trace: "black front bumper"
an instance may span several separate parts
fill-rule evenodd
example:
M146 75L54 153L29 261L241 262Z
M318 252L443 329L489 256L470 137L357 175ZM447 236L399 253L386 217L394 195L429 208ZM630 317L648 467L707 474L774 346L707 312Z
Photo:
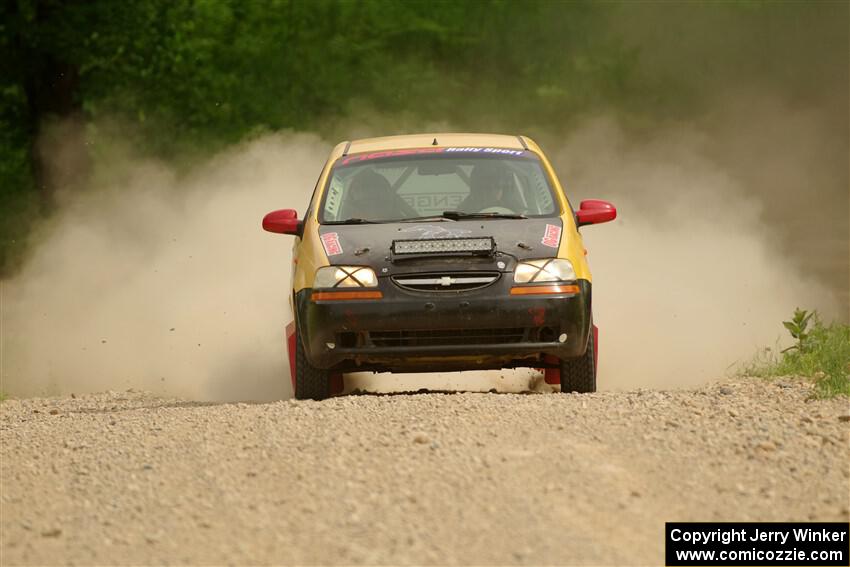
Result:
M573 294L510 296L511 278L503 276L498 282L483 289L465 292L439 293L413 292L401 289L386 278L378 278L383 299L312 301L312 289L301 290L295 297L297 330L310 362L318 368L339 370L420 371L463 370L522 366L537 367L546 366L543 355L565 358L580 356L585 352L591 325L591 283L585 280L576 281L580 291Z

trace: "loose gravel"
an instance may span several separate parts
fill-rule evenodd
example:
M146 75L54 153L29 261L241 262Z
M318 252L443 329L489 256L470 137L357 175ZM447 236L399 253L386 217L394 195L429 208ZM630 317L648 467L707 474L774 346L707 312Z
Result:
M94 564L577 564L598 565L663 564L664 521L848 521L849 431L848 399L810 400L811 388L801 380L767 381L741 379L686 391L605 392L594 394L425 394L339 397L321 403L288 401L265 404L204 404L161 398L133 391L64 398L8 400L0 403L0 560L3 565Z

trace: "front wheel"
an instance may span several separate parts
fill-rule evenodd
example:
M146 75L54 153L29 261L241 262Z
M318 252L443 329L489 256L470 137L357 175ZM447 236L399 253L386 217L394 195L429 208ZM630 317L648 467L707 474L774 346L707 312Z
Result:
M300 337L296 337L296 349L295 386L295 398L300 400L311 399L319 401L329 397L329 372L315 367L311 365L307 357Z
M560 377L561 391L567 393L573 392L582 393L590 393L596 391L596 374L594 334L591 329L586 350L582 356L570 359L561 360L560 365Z

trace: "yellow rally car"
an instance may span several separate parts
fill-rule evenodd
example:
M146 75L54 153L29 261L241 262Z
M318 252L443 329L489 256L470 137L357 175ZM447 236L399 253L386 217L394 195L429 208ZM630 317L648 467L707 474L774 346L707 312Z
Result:
M598 334L592 322L591 279L579 226L614 220L617 209L606 201L587 200L574 210L548 160L537 145L527 137L483 134L423 134L357 140L336 145L325 165L303 220L291 209L272 211L262 220L265 231L295 235L291 301L294 320L286 329L293 390L298 399L323 399L342 390L342 373L356 371L439 371L525 367L545 369L546 382L560 385L563 392L595 392Z

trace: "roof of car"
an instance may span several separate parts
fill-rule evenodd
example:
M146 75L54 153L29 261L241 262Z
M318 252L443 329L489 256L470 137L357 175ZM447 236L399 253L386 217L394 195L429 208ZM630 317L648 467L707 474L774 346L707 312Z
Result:
M422 133L417 134L390 136L360 139L341 143L334 150L334 158L343 154L429 147L455 147L459 146L482 147L491 147L515 149L528 149L528 138L512 135L473 133Z

